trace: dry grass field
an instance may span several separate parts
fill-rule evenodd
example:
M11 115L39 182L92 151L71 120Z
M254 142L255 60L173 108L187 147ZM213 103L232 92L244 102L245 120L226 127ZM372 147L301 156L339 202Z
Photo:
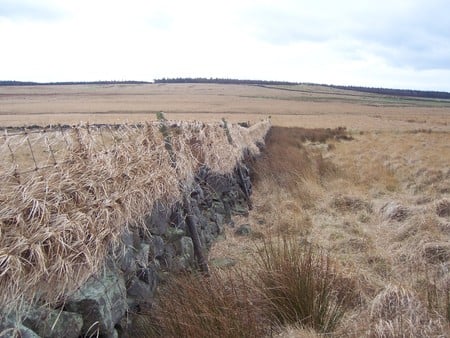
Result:
M450 307L450 188L450 134L446 132L367 132L353 136L353 141L300 142L305 132L274 127L267 141L266 158L256 163L256 184L254 198L255 211L247 218L238 220L236 225L249 224L254 232L250 237L237 236L232 229L228 229L227 240L218 243L211 254L214 258L226 256L236 260L238 270L251 271L262 247L264 251L268 242L277 242L281 238L300 247L316 246L325 251L337 266L341 280L334 281L337 295L344 289L352 293L350 305L332 332L309 324L307 320L288 323L277 332L280 337L313 337L320 333L351 337L447 337L449 333ZM286 281L279 283L281 289L299 287L295 282ZM304 270L295 277L301 280Z
M267 139L266 153L254 163L254 208L247 217L234 218L235 225L247 224L253 229L249 236L238 236L232 227L227 228L224 238L213 247L210 258L232 258L236 264L233 268L217 268L210 280L212 288L224 288L224 294L218 294L217 304L235 312L217 311L211 325L230 328L224 336L252 336L266 334L281 337L317 337L322 335L352 337L449 337L450 312L450 101L440 100L399 98L337 90L316 86L265 88L253 86L221 85L156 84L126 86L0 87L0 126L41 125L84 122L97 123L143 122L155 119L155 111L165 111L170 119L216 121L224 117L230 122L255 121L270 116L274 126ZM191 295L200 311L209 311L216 303L204 307L198 299L212 294L196 288L194 279L189 290L179 291L180 283L172 285L174 293ZM317 297L304 304L311 311L302 316L303 310L293 308L287 300L317 293ZM345 140L329 130L310 130L301 128L335 128L344 126L352 140ZM186 300L187 308L174 316L187 318L195 323ZM270 331L261 330L259 323L273 318ZM160 315L179 306L165 299L172 308L161 309ZM299 279L312 287L306 291L299 288ZM240 319L247 320L251 325L233 324ZM172 334L181 328L172 325ZM202 335L196 326L193 334ZM266 290L279 292L275 297ZM235 295L243 298L236 302Z
M0 126L64 124L76 124L81 121L92 123L131 123L155 120L155 112L165 111L169 119L210 121L224 117L231 122L260 119L272 115L273 124L283 126L320 127L335 127L343 125L352 130L403 130L418 129L449 130L450 100L440 100L399 98L347 91L318 86L302 85L286 88L282 86L269 88L243 85L179 84L148 84L144 85L85 85L61 86L0 87Z

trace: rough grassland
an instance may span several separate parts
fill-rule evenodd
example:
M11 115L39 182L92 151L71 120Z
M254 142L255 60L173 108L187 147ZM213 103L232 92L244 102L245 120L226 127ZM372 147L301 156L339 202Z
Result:
M272 125L311 128L335 128L344 125L354 139L350 141L316 138L317 133L302 129L275 129L268 140L265 157L255 164L254 210L245 218L235 218L236 225L249 224L253 232L248 236L237 236L232 228L226 228L226 238L215 245L210 255L210 261L226 257L234 260L238 275L252 271L259 249L265 244L283 237L303 247L313 245L327 253L339 273L339 285L350 286L354 292L346 304L346 311L333 328L333 335L352 337L444 337L448 335L450 314L450 170L450 101L406 99L332 90L314 86L298 86L296 91L232 85L185 85L31 87L27 88L0 88L0 125L10 125L88 122L137 122L152 120L156 111L166 111L169 117L178 119L217 120L224 117L231 122L255 120L272 115ZM305 321L270 328L270 334L282 337L317 337L321 330L305 326ZM227 309L237 304L225 294Z
M271 115L274 125L310 127L316 128L345 126L350 129L367 130L394 130L417 129L450 130L450 100L434 100L399 98L332 89L318 86L297 86L288 91L284 87L272 88L265 88L254 86L198 84L150 84L148 85L103 85L8 87L0 87L0 126L37 124L42 125L61 123L76 124L81 121L93 123L104 123L143 122L155 119L154 112L165 111L169 119L212 121L224 117L231 122L260 119Z
M268 139L264 161L258 161L254 168L257 172L254 200L255 211L246 219L239 220L237 225L248 223L253 230L253 235L243 239L230 231L227 240L217 244L212 254L214 258L226 256L237 260L237 269L248 270L254 264L251 253L257 254L257 248L263 238L289 238L303 246L316 245L326 251L339 265L348 281L355 293L351 306L334 331L335 336L366 337L429 337L446 336L450 315L450 276L448 268L450 263L450 169L450 134L417 131L395 132L370 132L354 136L352 141L300 142L306 130L273 128ZM288 326L280 329L279 335L283 337L311 336L312 332L302 327L303 322L299 322L297 327Z

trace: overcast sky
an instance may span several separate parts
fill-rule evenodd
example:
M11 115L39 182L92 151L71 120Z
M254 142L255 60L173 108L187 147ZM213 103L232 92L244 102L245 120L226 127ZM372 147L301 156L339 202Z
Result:
M61 81L128 80L151 80L163 77L212 77L273 80L450 91L450 2L445 0L264 0L260 1L244 0L210 1L190 0L0 0L0 80Z

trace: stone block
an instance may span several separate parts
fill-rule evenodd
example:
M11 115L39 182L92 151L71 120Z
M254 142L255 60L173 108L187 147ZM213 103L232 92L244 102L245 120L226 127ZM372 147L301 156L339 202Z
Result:
M82 334L89 336L97 332L101 335L108 337L112 337L114 332L114 327L120 320L127 310L125 283L121 274L107 268L103 273L98 276L90 278L80 289L70 296L66 304L66 310L81 314L83 318L83 323Z
M81 315L77 313L40 308L42 309L36 309L29 311L22 323L31 329L43 338L58 338L62 337L67 338L76 338L80 336L83 325L83 320Z

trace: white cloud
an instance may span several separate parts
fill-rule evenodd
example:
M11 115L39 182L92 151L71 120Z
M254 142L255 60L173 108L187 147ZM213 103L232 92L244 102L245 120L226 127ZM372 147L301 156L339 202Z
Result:
M14 8L9 5L9 12L0 10L0 32L3 51L0 55L0 73L2 79L46 81L93 80L150 80L161 77L195 76L267 79L376 86L450 90L449 76L450 64L450 22L445 18L449 6L443 0L365 1L320 1L268 0L258 1L232 0L225 2L200 1L90 0L68 0L61 2L50 0L33 1L19 0Z

